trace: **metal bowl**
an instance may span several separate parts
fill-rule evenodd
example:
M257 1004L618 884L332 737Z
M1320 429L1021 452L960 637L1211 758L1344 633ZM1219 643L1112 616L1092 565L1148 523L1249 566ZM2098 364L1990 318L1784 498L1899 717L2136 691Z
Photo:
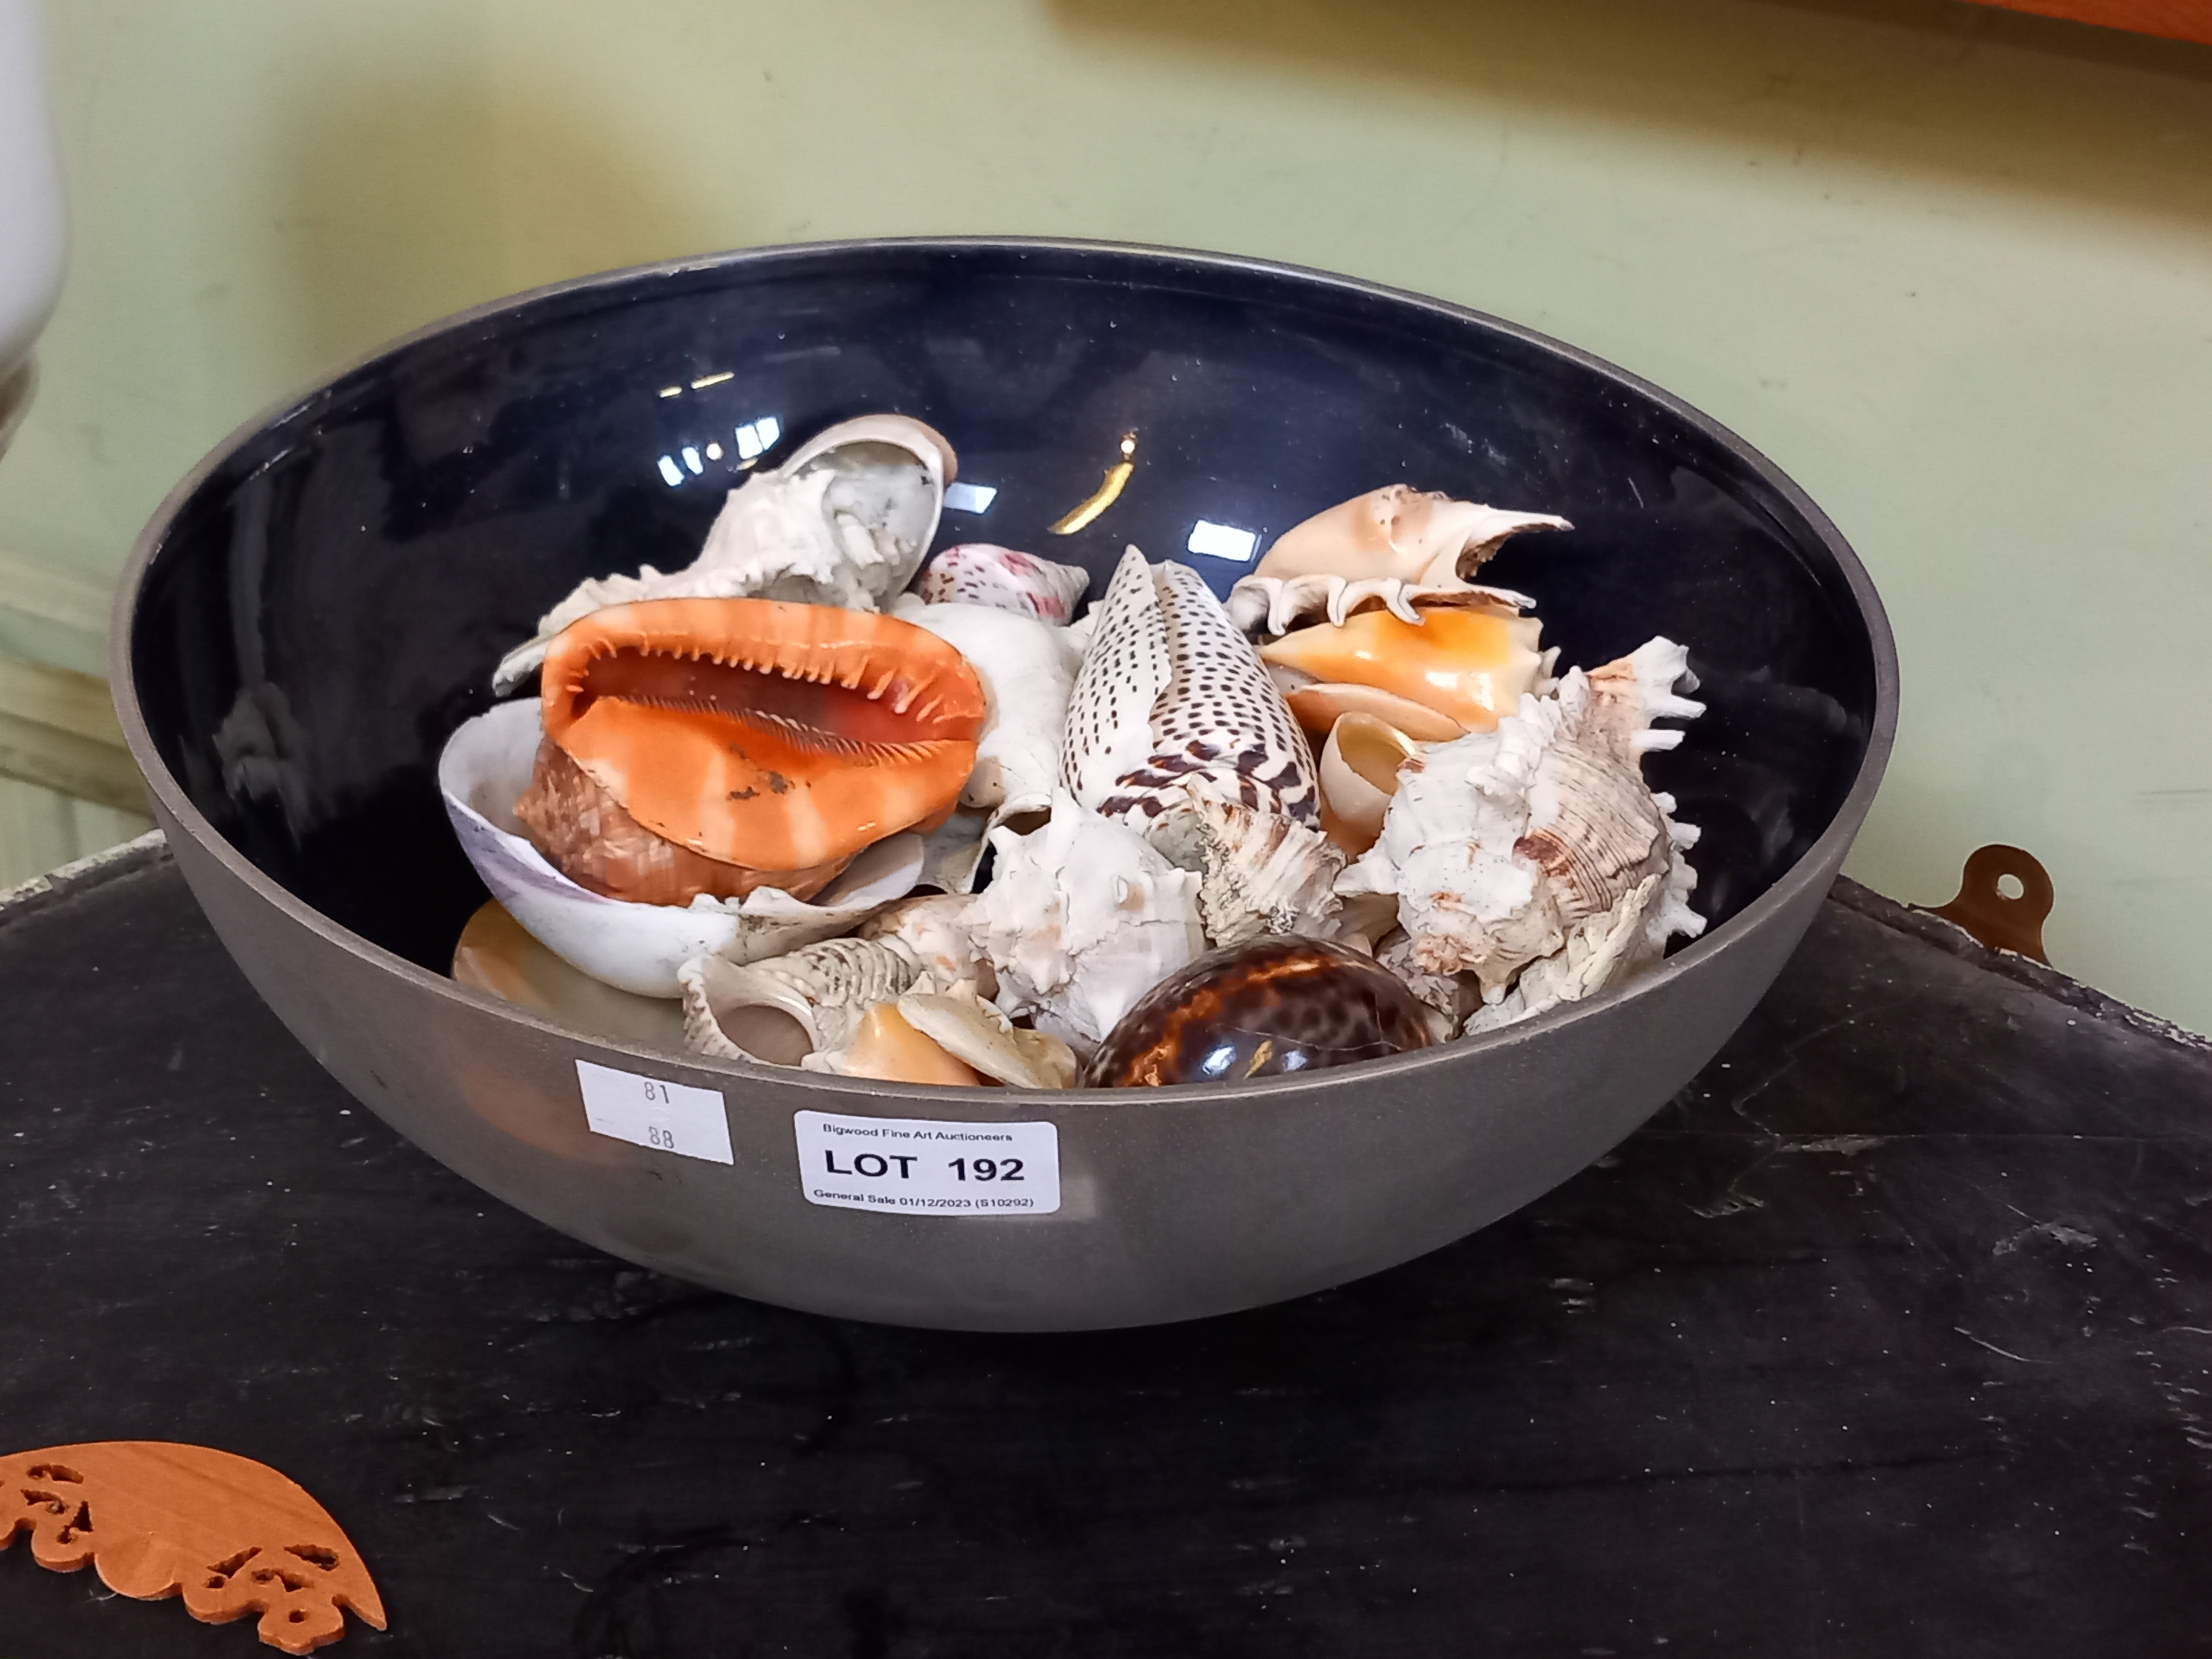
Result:
M112 674L123 723L179 864L228 951L283 1021L359 1100L450 1168L549 1224L641 1264L771 1303L879 1322L976 1329L1068 1329L1180 1320L1255 1305L1358 1278L1435 1249L1514 1210L1601 1155L1680 1088L1745 1017L1800 939L1862 821L1893 742L1897 690L1893 641L1867 575L1832 525L1780 471L1715 422L1615 368L1496 319L1342 277L1201 253L1057 242L957 240L791 246L615 272L493 304L415 334L234 434L178 487L140 538L118 603ZM1649 769L1705 834L1694 855L1710 931L1632 987L1475 1041L1300 1079L1161 1091L1051 1095L895 1088L601 1042L456 984L445 974L460 927L485 896L445 822L433 769L444 738L488 703L491 665L585 575L690 562L725 492L756 458L836 419L880 408L920 416L953 439L965 483L996 488L986 511L948 511L939 538L1023 545L1105 574L1125 544L1194 563L1224 592L1245 566L1188 550L1266 537L1342 498L1391 480L1570 517L1575 531L1517 540L1485 574L1539 596L1548 641L1591 666L1662 632L1687 644L1711 711ZM1055 1126L1061 1199L1051 1212L982 1214L833 1207L803 1194L797 1114ZM688 1137L726 1122L728 1163L595 1132L580 1089L579 1061L720 1097L677 1096ZM1126 431L1139 435L1134 477L1095 525L1063 540L1045 528L1097 489ZM639 1135L615 1103L602 1125Z

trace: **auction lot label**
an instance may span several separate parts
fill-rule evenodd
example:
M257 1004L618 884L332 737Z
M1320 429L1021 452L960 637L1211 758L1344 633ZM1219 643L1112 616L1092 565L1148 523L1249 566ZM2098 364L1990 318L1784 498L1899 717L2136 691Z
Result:
M1060 1204L1056 1127L1049 1122L975 1123L838 1115L802 1109L794 1118L802 1193L816 1205L913 1215L1017 1215L1052 1213Z

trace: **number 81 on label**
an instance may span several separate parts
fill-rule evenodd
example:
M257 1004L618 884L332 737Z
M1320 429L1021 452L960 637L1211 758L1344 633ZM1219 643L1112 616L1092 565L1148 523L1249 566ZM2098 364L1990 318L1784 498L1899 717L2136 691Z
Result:
M592 1132L656 1151L726 1164L733 1164L725 1103L720 1093L577 1060L575 1065L587 1123Z

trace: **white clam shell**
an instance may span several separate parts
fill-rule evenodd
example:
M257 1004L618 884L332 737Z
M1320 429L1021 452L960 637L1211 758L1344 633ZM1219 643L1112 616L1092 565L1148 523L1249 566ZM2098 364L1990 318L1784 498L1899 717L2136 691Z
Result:
M1568 949L1571 934L1586 921L1609 914L1648 877L1660 876L1659 902L1644 926L1650 949L1704 926L1686 904L1693 878L1680 856L1695 841L1695 829L1671 822L1671 800L1651 794L1640 776L1639 755L1680 742L1680 732L1653 729L1654 718L1693 718L1703 707L1674 693L1687 675L1683 648L1661 638L1589 674L1571 670L1550 696L1524 696L1517 714L1502 718L1497 729L1425 750L1420 768L1405 770L1376 845L1339 879L1340 895L1395 892L1413 966L1431 975L1474 975L1487 1002L1498 1002L1528 965Z
M1087 570L988 543L960 544L939 551L915 582L915 594L928 604L963 603L1011 611L1054 624L1069 624L1091 580Z
M542 732L539 703L531 698L498 706L459 727L441 754L437 773L447 810L465 853L494 896L531 934L571 965L610 985L645 996L672 998L681 994L677 970L691 957L719 955L740 963L776 955L850 930L914 888L923 870L923 839L914 833L893 836L863 851L841 876L809 903L773 888L760 888L741 900L696 899L687 907L640 904L609 898L580 887L551 865L529 840L514 815L513 805L527 786Z
M978 740L975 764L961 798L963 806L989 811L991 826L1007 819L1048 811L1058 779L1067 708L1082 656L1066 629L1013 611L965 603L930 604L907 594L896 601L891 613L942 638L962 653L981 681L988 705L985 727Z
M604 606L648 599L762 597L874 611L908 585L936 532L945 483L955 476L957 463L950 445L927 423L902 416L877 413L835 424L799 447L781 466L750 477L730 493L693 564L665 574L647 565L636 574L588 579L542 617L533 639L507 654L493 675L495 691L512 690L542 664L550 641L568 624Z
M1085 1053L1097 1044L1145 991L1205 950L1198 909L1199 875L1176 868L1137 831L1089 811L1064 793L1055 798L1048 822L1024 836L1004 827L993 833L995 871L990 884L972 900L977 939L998 975L997 1006L1011 1016L1033 1014L1036 1024Z

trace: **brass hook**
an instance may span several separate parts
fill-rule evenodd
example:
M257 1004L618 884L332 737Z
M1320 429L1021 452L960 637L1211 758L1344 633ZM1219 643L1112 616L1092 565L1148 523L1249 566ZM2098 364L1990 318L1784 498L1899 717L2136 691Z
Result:
M1992 843L1975 850L1966 861L1960 893L1948 903L1929 912L1955 923L1987 947L2011 951L2047 964L2040 929L2053 908L2055 891L2051 878L2041 863L2022 848ZM2017 897L2006 896L1999 884L2008 874L2019 881L2023 890Z

